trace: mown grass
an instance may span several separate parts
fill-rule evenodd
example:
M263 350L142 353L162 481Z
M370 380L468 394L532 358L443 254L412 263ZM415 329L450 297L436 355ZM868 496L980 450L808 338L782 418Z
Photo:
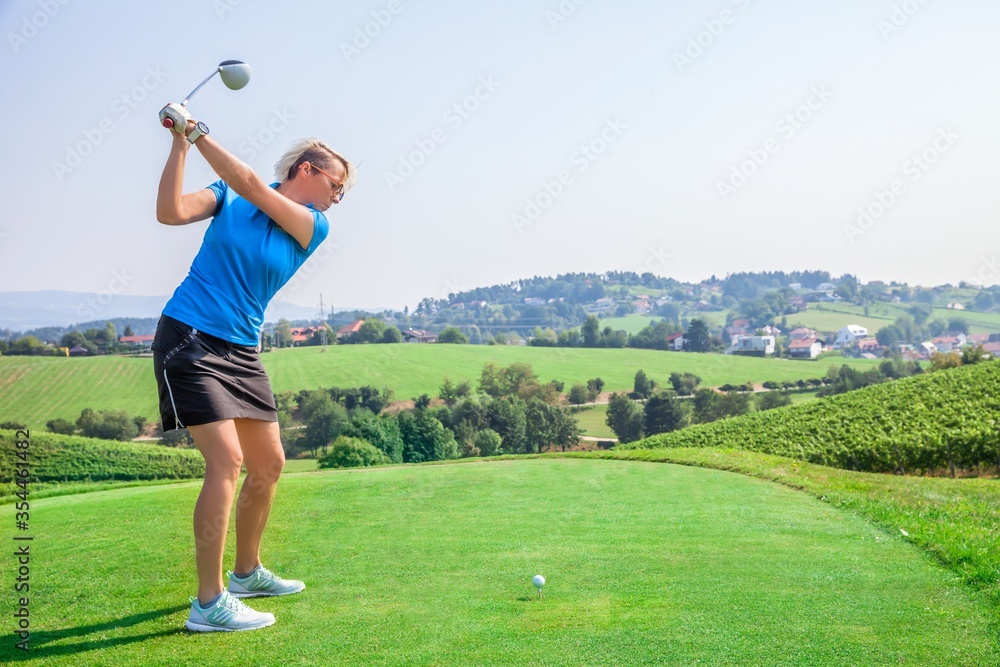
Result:
M613 450L600 452L568 453L562 455L684 464L737 472L777 482L805 492L831 505L851 512L872 522L893 538L898 538L918 546L954 573L991 608L993 633L1000 631L1000 481L993 479L948 479L852 472L754 452L724 449L671 448L666 449Z
M701 376L706 387L730 383L795 380L823 376L832 362L795 361L627 349L615 350L490 346L405 344L401 345L362 345L284 349L261 355L277 393L334 386L375 385L392 389L396 398L405 400L426 393L435 397L444 378L477 382L484 364L530 363L543 381L560 380L568 387L594 377L603 378L609 391L632 390L635 371L642 369L657 381L666 382L671 372L692 372ZM75 420L83 408L120 409L156 422L159 418L151 358L114 357L72 358L0 356L0 421L15 420L41 430L47 420L58 418ZM836 365L843 363L866 369L876 361L837 359Z
M914 304L904 304L882 303L869 305L868 315L864 315L864 307L846 303L831 304L827 303L811 303L806 311L788 316L789 323L800 323L811 328L827 332L836 331L848 324L856 324L866 327L872 337L880 328L894 323L897 318L906 314ZM929 320L939 319L947 321L958 319L966 320L970 333L985 333L1000 332L1000 313L991 313L969 310L954 310L941 307L934 307Z
M838 304L810 303L807 310L788 316L789 324L799 324L816 330L820 332L835 332L849 324L854 324L862 326L868 329L869 335L874 336L879 329L894 323L898 315L888 310L881 310L876 306L870 307L868 316L864 316L864 308L851 304ZM832 345L832 340L827 342Z
M617 439L614 433L606 423L607 409L607 404L600 404L602 405L583 406L573 411L572 416L578 421L583 435L591 437L603 437L611 439Z
M609 326L614 330L622 330L635 335L652 322L660 322L664 318L648 314L631 314L631 315L620 317L608 317L600 318L600 327L603 331L604 326Z
M998 652L989 610L951 575L897 535L888 535L858 517L785 487L725 472L631 461L597 461L547 458L458 465L413 466L293 475L281 483L262 554L274 571L306 580L308 589L295 597L252 600L253 606L276 613L277 625L254 633L191 635L181 629L195 585L189 523L198 483L125 489L42 500L32 507L32 521L41 549L32 565L33 652L22 664L41 665L315 664L330 665L811 665L996 665ZM539 572L548 578L544 597L538 600L529 579ZM0 659L13 659L12 636L6 635ZM10 619L13 596L2 597L0 613ZM233 562L231 533L225 563Z

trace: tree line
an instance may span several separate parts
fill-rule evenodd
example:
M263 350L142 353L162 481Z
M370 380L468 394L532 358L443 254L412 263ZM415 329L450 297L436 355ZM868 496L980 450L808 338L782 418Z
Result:
M569 447L577 442L580 430L568 409L559 405L563 384L556 381L541 382L529 364L519 363L503 366L490 363L483 367L476 388L468 381L455 383L446 378L441 385L437 402L426 394L413 398L413 407L395 413L385 410L392 392L371 387L308 390L278 396L279 422L294 427L282 429L282 438L288 457L305 451L319 458L322 468L385 463L412 463L468 457L536 453Z

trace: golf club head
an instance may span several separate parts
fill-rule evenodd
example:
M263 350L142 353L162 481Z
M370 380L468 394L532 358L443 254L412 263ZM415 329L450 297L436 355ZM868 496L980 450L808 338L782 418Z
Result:
M218 71L223 82L230 90L238 90L244 87L249 82L252 72L250 66L243 61L235 60L226 60L219 64Z
M218 73L225 84L230 90L239 90L247 84L251 76L251 68L245 62L237 60L227 60L220 63L218 67L193 90L184 99L181 103L181 107L186 107L191 98L210 80ZM160 120L163 126L169 128L173 127L173 121L167 118Z

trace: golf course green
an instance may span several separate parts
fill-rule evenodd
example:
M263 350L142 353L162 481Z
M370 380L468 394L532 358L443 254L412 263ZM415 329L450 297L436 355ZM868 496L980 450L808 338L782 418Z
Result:
M928 554L856 516L784 486L724 471L646 462L547 458L288 474L281 480L262 551L264 564L282 576L305 579L308 589L295 596L249 600L254 608L275 613L277 625L255 632L194 634L182 629L195 583L190 517L200 482L126 488L37 500L32 503L31 653L13 650L14 634L7 632L0 658L28 665L797 665L997 665L997 646L988 609ZM536 573L548 580L540 600L530 582ZM0 611L9 620L14 610L13 593L6 594ZM13 507L5 506L2 521L13 526ZM226 563L231 568L234 542L231 528Z

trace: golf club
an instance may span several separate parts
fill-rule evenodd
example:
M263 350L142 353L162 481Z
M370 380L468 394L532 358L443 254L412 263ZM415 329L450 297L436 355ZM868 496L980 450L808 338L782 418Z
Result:
M191 98L210 80L218 73L224 83L230 90L239 90L247 84L251 76L251 67L243 61L235 60L227 60L220 63L218 67L186 96L180 106L185 107ZM173 128L173 119L165 118L161 121L164 127Z

